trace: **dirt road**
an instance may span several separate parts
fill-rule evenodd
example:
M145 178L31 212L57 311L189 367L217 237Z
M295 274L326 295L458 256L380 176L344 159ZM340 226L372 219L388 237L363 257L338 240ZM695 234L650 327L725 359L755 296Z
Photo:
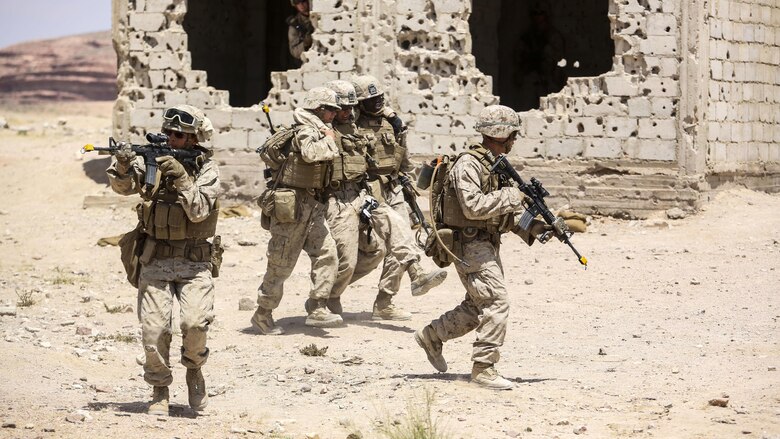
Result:
M127 232L135 224L134 213L128 204L83 209L84 197L106 193L105 158L77 154L83 143L105 143L110 131L110 102L0 109L11 129L0 129L0 253L0 315L0 332L3 362L0 372L0 437L44 438L207 437L348 438L404 437L385 435L382 430L403 427L428 410L443 438L649 437L668 438L780 438L780 196L734 188L718 194L697 215L678 220L659 218L634 222L595 217L587 233L574 238L575 245L590 261L590 269L583 271L568 248L556 242L530 247L507 235L501 252L511 293L511 321L498 370L519 384L512 392L491 392L468 384L472 334L444 345L450 372L437 374L413 339L413 331L456 305L465 294L452 267L444 285L419 298L411 297L407 278L397 302L413 313L413 321L399 323L370 321L378 273L362 280L344 293L345 327L326 331L305 327L303 305L308 289L308 260L302 256L275 316L287 335L272 337L256 335L249 330L250 311L238 311L241 297L253 298L265 267L265 248L269 237L254 216L222 219L218 229L228 247L217 287L216 320L209 334L210 358L204 370L212 397L207 416L197 416L187 408L184 369L178 362L179 339L174 335L172 417L158 418L143 414L150 393L135 359L141 351L134 290L125 282L117 247L96 245L99 238ZM329 349L323 357L305 356L299 350L312 343ZM35 302L30 306L15 306L23 297Z

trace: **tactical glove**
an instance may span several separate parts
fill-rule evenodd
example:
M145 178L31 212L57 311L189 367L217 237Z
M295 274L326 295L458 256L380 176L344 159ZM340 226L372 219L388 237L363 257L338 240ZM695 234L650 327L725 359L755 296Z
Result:
M393 129L397 138L406 128L406 127L402 119L398 116L396 112L392 110L389 106L384 106L381 111L380 114L389 122Z
M533 219L527 231L522 228L517 223L511 231L521 238L529 246L533 244L538 236L552 229L552 226L547 225L545 222L539 219Z
M395 135L397 136L401 134L405 128L405 126L403 122L398 116L394 116L394 117L388 119L389 122L393 128Z
M548 225L545 221L537 219L533 219L531 225L529 229L529 233L535 237L536 237L544 233L553 229L552 225Z
M163 156L156 159L159 171L163 173L163 175L170 178L175 189L182 191L186 190L192 187L193 183L192 178L187 173L183 165L174 158L170 156Z
M130 144L123 142L118 143L119 148L115 154L115 156L119 170L124 173L129 169L136 157L136 153L132 150L132 146Z

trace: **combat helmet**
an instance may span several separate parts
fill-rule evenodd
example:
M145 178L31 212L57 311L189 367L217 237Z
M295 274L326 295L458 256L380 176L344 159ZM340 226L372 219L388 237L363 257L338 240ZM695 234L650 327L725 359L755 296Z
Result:
M199 142L204 142L209 140L213 133L213 126L211 122L200 109L190 105L183 104L165 109L163 115L163 120L162 129L186 133L195 134Z
M508 107L500 105L490 105L481 110L475 128L478 132L486 136L494 138L504 138L508 137L514 132L518 131L520 128L519 116L514 110Z
M334 80L325 84L326 87L334 91L337 96L337 103L341 106L353 106L358 104L358 102L355 88L352 83L342 80Z
M383 89L375 77L368 75L361 75L352 80L357 96L357 101L363 101L375 97L384 95L384 91Z
M341 108L338 103L338 98L336 92L330 88L322 87L315 87L308 91L304 98L303 108L309 110L314 110L320 107L329 107L336 110L340 110Z

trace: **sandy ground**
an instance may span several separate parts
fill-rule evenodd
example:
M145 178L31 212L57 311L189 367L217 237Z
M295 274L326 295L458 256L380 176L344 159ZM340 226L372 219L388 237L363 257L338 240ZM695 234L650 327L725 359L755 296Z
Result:
M471 334L444 345L450 372L437 374L413 339L412 332L457 304L465 294L452 267L444 285L420 298L411 297L406 279L397 302L414 313L411 322L375 322L369 319L378 273L352 286L344 296L346 326L326 331L305 327L303 305L308 287L308 260L302 256L275 317L288 333L278 337L260 336L250 331L250 312L237 309L241 297L253 298L265 265L265 247L269 237L255 217L227 218L218 225L227 249L221 277L217 279L216 320L208 336L212 354L204 370L212 397L206 416L187 409L183 367L179 363L180 337L173 337L172 417L158 418L143 414L150 393L135 359L141 351L133 287L125 282L117 248L97 246L97 239L129 231L136 220L129 204L83 209L84 196L106 193L105 157L79 155L83 143L105 144L110 130L110 102L0 109L12 129L0 129L0 253L0 302L15 306L20 296L31 296L35 303L0 318L3 363L0 374L0 437L44 438L201 437L382 438L382 429L401 428L428 409L443 438L647 437L674 438L780 438L780 295L780 196L734 188L720 193L696 215L681 220L655 219L634 222L594 217L588 233L574 237L575 246L592 262L587 272L580 267L567 247L556 242L528 247L515 237L507 236L502 251L511 298L511 320L498 370L518 383L515 391L495 392L469 385ZM329 349L324 357L304 356L299 349L312 343ZM716 398L726 403L725 408L709 404ZM13 128L30 127L25 135Z

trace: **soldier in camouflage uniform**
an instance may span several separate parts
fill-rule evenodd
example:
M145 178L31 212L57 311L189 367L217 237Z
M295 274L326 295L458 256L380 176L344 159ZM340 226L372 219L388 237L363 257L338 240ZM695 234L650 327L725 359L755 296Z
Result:
M376 78L368 75L356 77L353 81L359 103L359 115L356 120L357 133L367 138L369 142L367 153L368 175L373 194L382 202L398 213L404 227L397 228L399 235L403 233L408 237L397 237L412 243L410 211L404 198L401 185L398 180L399 174L413 171L414 167L411 163L405 143L406 128L400 118L384 103L384 92ZM353 282L369 273L378 266L380 261L384 262L379 284L378 303L389 302L393 295L397 294L404 272L408 272L412 281L412 295L416 296L421 295L443 282L446 277L446 271L438 269L427 273L419 262L405 265L391 253L386 251L382 242L378 240L369 243L366 235L362 235L360 243L360 254L353 278ZM422 276L430 278L429 282L419 283L413 280ZM406 319L411 318L410 314L406 313Z
M456 238L454 247L466 264L456 263L457 272L466 290L466 296L462 303L415 333L415 340L425 351L431 364L442 373L448 369L442 353L443 342L460 337L473 330L477 333L472 356L473 364L471 381L488 389L513 389L513 383L499 375L494 366L500 359L499 347L504 343L509 307L499 252L500 234L511 231L515 232L529 245L546 229L544 221L535 220L527 232L516 225L524 208L521 203L525 197L517 187L506 185L490 172L490 166L498 154L507 154L511 149L519 128L519 117L515 111L505 106L493 105L482 110L476 128L483 136L483 143L471 146L468 152L461 154L451 166L445 185L442 212L443 227L454 230Z
M301 55L313 45L312 35L314 30L309 14L310 12L310 4L309 0L290 0L291 5L296 8L296 14L288 17L286 21L288 25L288 42L290 55L293 57L296 68L301 66L302 62Z
M158 170L162 177L158 185L149 193L144 188L145 168L144 159L136 156L128 143L122 146L107 172L112 190L123 195L141 194L143 201L137 208L146 234L138 283L138 313L142 328L142 340L145 351L144 379L155 388L148 412L155 415L167 415L172 374L169 357L172 330L170 326L174 298L179 301L182 338L181 363L187 368L186 381L188 388L189 405L195 410L204 410L209 402L201 369L210 354L206 346L207 332L213 319L214 288L211 259L212 245L206 238L214 236L218 217L217 199L220 193L219 171L216 163L210 159L212 152L198 143L208 141L213 131L211 123L199 109L188 105L180 105L164 111L163 131L169 138L170 147L177 149L196 149L203 153L194 165L189 163L184 164L169 156L157 158Z
M328 198L327 220L336 241L339 255L339 269L334 288L328 301L328 308L335 313L342 314L340 297L353 278L353 274L358 261L358 252L360 229L359 210L364 205L367 195L365 178L368 165L365 157L369 139L356 133L353 108L358 103L354 86L347 81L335 80L325 85L335 91L342 109L337 113L334 125L337 146L340 152L340 158L335 159L330 183L326 191ZM419 253L415 249L408 227L398 213L382 202L372 213L370 224L376 235L374 239L383 244L383 248L405 267L414 267L408 271L412 277L412 290L424 292L436 285L442 270L428 272L419 266ZM372 316L373 320L408 320L412 315L392 304L392 296L380 294L374 304ZM312 299L306 302L309 309Z
M271 237L267 249L267 269L258 291L258 307L251 320L252 325L263 334L276 335L284 333L282 328L274 324L271 311L278 307L282 297L284 283L292 273L301 250L305 251L311 259L311 273L312 287L309 294L310 304L307 308L308 316L305 322L306 326L323 327L333 327L343 324L342 317L327 310L326 302L334 285L338 266L337 247L326 221L326 206L323 202L325 195L323 191L328 182L328 172L333 160L340 157L335 141L335 135L330 125L339 109L335 92L325 87L317 87L307 92L303 107L294 110L295 132L286 164L273 177L277 209L280 209L280 196L282 192L294 198L287 204L294 206L294 220L282 221L271 215L270 226Z

